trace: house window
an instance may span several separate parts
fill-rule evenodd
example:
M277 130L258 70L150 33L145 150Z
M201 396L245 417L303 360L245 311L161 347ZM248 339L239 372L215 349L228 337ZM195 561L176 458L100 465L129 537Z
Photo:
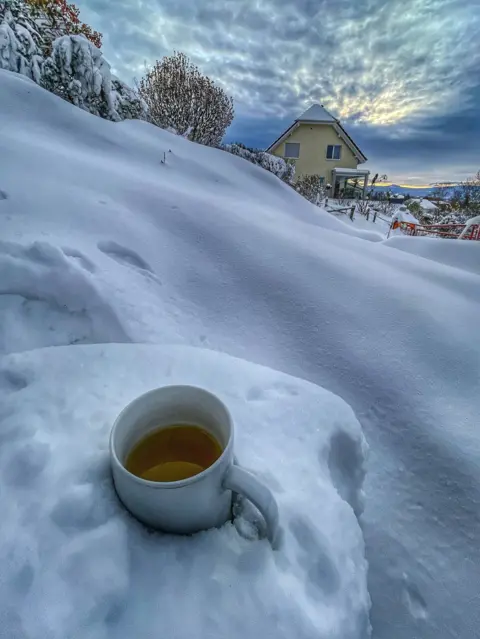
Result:
M297 159L299 158L300 148L300 143L285 143L285 152L284 157L287 158Z
M327 148L327 153L326 158L330 160L339 160L341 157L341 152L342 146L340 145L328 145Z

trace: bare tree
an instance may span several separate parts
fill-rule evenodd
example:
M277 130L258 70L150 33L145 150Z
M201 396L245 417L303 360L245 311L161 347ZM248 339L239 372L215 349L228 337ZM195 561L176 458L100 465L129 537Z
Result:
M460 183L454 190L450 201L453 208L460 211L467 219L480 214L480 170L475 176Z
M368 219L369 219L370 210L371 210L370 206L371 204L369 200L367 199L359 199L356 203L356 212L357 212Z
M233 100L207 76L202 75L197 66L192 63L185 54L176 51L172 56L168 56L156 62L139 84L137 89L149 108L151 122L163 128L173 127L180 135L188 135L189 139L211 146L218 146L234 116Z

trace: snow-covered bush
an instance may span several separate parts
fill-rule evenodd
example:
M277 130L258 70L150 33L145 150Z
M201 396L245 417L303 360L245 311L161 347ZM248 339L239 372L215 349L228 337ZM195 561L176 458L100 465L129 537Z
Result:
M261 152L259 160L262 167L278 176L279 178L288 183L292 183L295 175L295 164L292 162L288 162L281 158L265 152Z
M287 162L283 159L260 150L250 149L239 143L223 145L222 149L230 153L241 157L267 170L275 175L288 184L292 184L295 174L295 164Z
M6 70L17 72L30 78L39 84L41 75L42 59L40 45L40 36L28 10L28 5L18 0L0 1L0 68Z
M460 211L452 211L444 215L442 214L435 219L434 223L441 224L465 224L467 220L467 216Z
M295 189L298 193L311 202L316 204L321 199L325 198L325 188L321 176L317 175L307 175L305 174L298 177L295 183Z
M112 102L113 108L120 120L129 119L148 119L148 107L141 97L130 87L114 76L111 76L112 96Z
M162 128L173 127L182 135L190 128L189 139L210 146L218 146L234 116L233 100L224 90L201 72L183 53L176 52L171 56L167 56L153 66L140 81L138 88L141 96L148 106L151 122Z

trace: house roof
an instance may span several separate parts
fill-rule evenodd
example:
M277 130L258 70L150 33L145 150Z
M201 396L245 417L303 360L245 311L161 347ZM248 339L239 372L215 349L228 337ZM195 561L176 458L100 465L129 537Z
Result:
M370 171L367 169L359 169L343 168L337 167L332 169L332 171L340 175L344 176L353 175L351 176L369 175Z
M345 140L346 144L361 163L366 162L368 158L364 155L360 149L348 134L339 121L320 104L313 104L266 149L268 153L277 146L286 138L302 123L323 123L332 125L335 129L338 135Z
M303 122L337 122L336 118L327 111L322 105L318 104L312 104L296 121Z
M412 200L410 201L418 202L420 206L423 210L430 210L434 211L438 210L438 207L432 202L428 200L420 198L412 198Z

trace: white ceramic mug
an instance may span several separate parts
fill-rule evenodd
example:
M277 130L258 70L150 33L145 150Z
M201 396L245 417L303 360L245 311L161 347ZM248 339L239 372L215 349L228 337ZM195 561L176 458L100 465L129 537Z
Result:
M253 475L234 463L234 424L228 409L216 396L200 388L189 386L167 386L150 391L131 402L118 416L111 431L110 440L111 466L115 488L122 503L137 519L151 527L170 533L188 534L219 526L231 519L232 491L243 495L257 507L265 519L268 539L274 544L278 527L278 506L270 490ZM210 432L220 443L223 451L215 463L197 475L176 482L156 482L143 479L129 472L124 465L128 454L139 440L158 428L180 423L200 426Z

